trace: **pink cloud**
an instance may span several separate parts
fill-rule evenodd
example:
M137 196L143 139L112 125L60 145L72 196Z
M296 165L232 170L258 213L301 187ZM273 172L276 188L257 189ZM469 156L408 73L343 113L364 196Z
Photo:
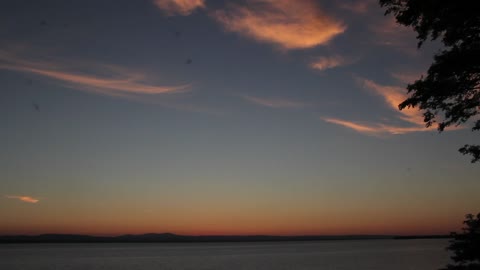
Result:
M363 133L372 134L376 134L378 131L378 127L373 126L366 124L355 122L343 120L335 118L330 118L326 117L321 119L327 122L343 126L354 130Z
M169 16L180 15L185 16L189 15L197 9L205 8L205 0L154 0L153 2L157 7L163 11Z
M333 68L341 66L348 64L348 61L344 60L346 59L340 56L336 55L335 56L323 57L319 57L312 61L310 65L311 68L323 71L324 70Z
M403 72L396 72L389 74L398 81L406 85L409 84L413 83L417 80L420 79L421 75L420 73L416 73L408 72L409 73Z
M377 136L390 134L391 135L405 134L415 132L421 132L434 130L434 127L426 128L423 119L423 113L419 110L415 108L407 108L401 111L398 109L398 105L407 98L406 88L402 87L381 85L371 80L361 78L357 78L357 83L367 90L381 98L385 106L395 112L396 115L394 119L403 121L405 125L399 125L387 123L367 122L361 122L335 118L330 118L326 117L322 118L326 122L342 126L364 134Z
M343 9L347 10L353 13L360 14L366 14L371 6L373 5L377 5L373 7L377 9L378 9L378 3L375 2L377 1L371 0L358 0L354 1L342 1L342 2L339 7Z
M424 127L426 126L401 127L403 126L390 125L377 123L367 123L352 121L345 120L336 118L321 118L326 122L339 125L347 128L355 130L357 132L369 135L379 136L389 134L393 135L397 135L409 133L414 132L421 132L428 131L431 130Z
M371 80L361 78L357 78L357 82L366 89L379 96L384 100L384 104L392 110L398 114L398 117L406 122L416 125L423 126L425 125L423 119L423 113L419 110L415 108L406 108L400 111L398 105L402 102L407 98L407 93L404 87L393 86L389 86L381 85L376 83Z
M301 108L306 106L305 104L297 101L287 100L289 99L269 98L263 98L244 95L246 96L242 96L244 99L252 103L263 106L273 108Z
M382 17L380 20L373 22L369 29L373 32L374 43L378 45L389 47L409 55L417 55L419 52L417 48L417 42L415 36L415 32L411 29L402 25L398 24L393 16Z
M304 49L326 44L336 36L344 32L346 28L342 23L327 14L321 10L314 1L308 0L298 0L294 1L286 0L248 0L245 6L231 4L228 8L214 12L213 16L218 22L222 24L227 31L235 32L261 42L265 42L278 45L280 48L288 50L293 49Z
M24 202L31 203L35 203L39 202L39 199L28 196L24 196L10 195L6 195L6 198L11 199L16 199Z
M88 73L82 72L70 65L63 64L56 61L36 61L21 57L4 51L0 51L0 69L29 73L52 79L68 87L105 95L121 97L132 97L136 95L153 95L177 93L187 91L191 85L187 84L172 86L165 86L146 82L150 81L145 74L118 66L94 63L88 64Z

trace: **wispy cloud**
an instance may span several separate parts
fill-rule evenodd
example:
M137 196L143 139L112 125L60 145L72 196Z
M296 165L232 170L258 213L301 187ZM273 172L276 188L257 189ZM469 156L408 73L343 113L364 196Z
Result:
M153 3L167 15L170 16L178 15L187 16L197 9L206 7L205 0L154 0Z
M28 203L36 203L40 201L39 199L28 196L9 195L8 195L4 196L9 199L15 199Z
M378 129L378 127L372 126L371 125L362 123L343 120L335 118L324 117L323 120L327 122L343 126L354 130L362 133L375 134L377 133Z
M379 21L374 21L370 26L370 30L373 34L374 43L378 45L389 47L402 52L409 55L417 55L419 52L417 48L417 42L415 38L415 32L412 30L402 25L398 24L393 16L382 17Z
M310 63L311 68L323 71L329 69L330 69L348 64L348 62L344 57L337 55L333 55L335 56L323 57L319 57Z
M360 78L356 78L357 82L365 89L382 98L384 105L395 112L395 116L392 120L400 120L404 122L404 124L400 125L388 123L379 123L350 121L343 119L325 117L321 119L327 122L343 126L368 135L402 134L432 130L434 128L426 128L423 120L423 116L422 112L415 108L406 108L400 112L398 109L398 105L407 98L406 90L402 87L381 85L371 80Z
M367 0L357 0L353 1L342 1L342 2L339 7L343 9L347 10L353 13L360 14L366 14L371 6L376 4L377 5L375 8L379 9L378 8L378 3L375 2L377 1Z
M409 73L403 72L394 72L390 74L390 75L398 81L404 84L409 84L413 83L417 80L420 79L421 75L420 73L415 73L407 72Z
M388 135L388 134L392 135L407 134L405 133L417 132L430 131L424 126L402 127L402 126L377 123L370 123L350 121L341 119L325 117L321 120L355 130L357 132L369 135L377 136Z
M400 111L398 107L399 104L404 101L407 97L406 89L404 87L392 86L381 85L374 82L374 81L362 78L357 78L357 82L366 89L371 91L375 94L383 98L384 102L387 106L398 114L398 117L406 122L416 125L424 126L423 115L421 111L416 108L406 108Z
M247 95L240 96L249 102L258 105L273 108L301 108L306 106L306 104L301 102L291 100L287 99L275 98L268 98L251 96Z
M346 28L341 22L328 15L320 9L314 1L310 0L298 0L294 1L286 0L248 0L246 5L242 6L233 4L222 10L218 10L213 13L214 18L223 25L227 31L236 32L261 42L266 42L278 45L283 49L303 49L310 48L327 43L336 36L344 32Z
M80 90L92 92L99 94L126 98L141 95L154 95L183 92L188 90L191 85L187 84L172 86L162 86L146 82L150 81L145 74L118 66L93 63L88 65L88 73L79 71L73 65L63 64L54 60L52 61L37 61L24 58L18 56L4 51L0 51L0 69L3 69L33 74L52 79L68 87Z

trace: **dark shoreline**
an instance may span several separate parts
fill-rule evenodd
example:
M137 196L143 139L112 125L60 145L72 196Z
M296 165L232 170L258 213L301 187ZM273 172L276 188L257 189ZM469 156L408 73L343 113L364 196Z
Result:
M161 234L124 235L118 236L98 236L82 235L60 234L26 235L14 235L0 236L0 244L17 243L179 243L224 242L272 242L295 241L311 241L334 240L372 240L391 239L396 240L419 239L440 239L451 238L451 235L413 235L409 236L375 235L350 235L328 236L274 236L262 235L240 236L231 235L205 236L199 236L179 235L167 233Z

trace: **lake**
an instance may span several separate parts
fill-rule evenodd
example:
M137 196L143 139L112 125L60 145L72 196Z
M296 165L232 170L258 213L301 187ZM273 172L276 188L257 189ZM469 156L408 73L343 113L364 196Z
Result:
M357 270L361 269L376 270L434 270L444 266L449 260L449 255L445 248L448 244L448 239L419 239L415 240L354 240L332 241L294 242L260 242L238 243L151 243L133 244L129 243L64 244L6 244L0 245L0 270L27 270L40 269L69 270L100 269L107 270L114 269L137 270L156 269L220 269L224 270L247 269L314 269L337 270Z

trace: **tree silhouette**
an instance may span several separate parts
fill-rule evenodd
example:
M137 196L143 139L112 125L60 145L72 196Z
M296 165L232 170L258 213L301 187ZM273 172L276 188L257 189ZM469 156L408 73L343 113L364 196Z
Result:
M462 230L464 232L460 234L452 233L452 235L454 238L447 249L454 253L451 258L455 263L455 265L450 264L442 270L480 270L480 212L475 216L471 214L466 215L466 218L464 222L465 226Z
M435 55L434 61L428 70L426 77L422 77L407 86L409 97L398 106L400 110L409 107L417 107L424 111L424 121L428 127L436 123L440 132L449 126L463 124L469 120L474 120L472 131L480 131L480 119L475 115L480 114L480 16L475 1L462 0L452 1L424 0L379 0L381 6L386 8L385 14L393 14L396 18L397 23L411 27L417 32L418 48L428 39L433 40L439 39L446 47ZM458 150L463 154L472 156L472 163L480 161L480 145L466 145Z

